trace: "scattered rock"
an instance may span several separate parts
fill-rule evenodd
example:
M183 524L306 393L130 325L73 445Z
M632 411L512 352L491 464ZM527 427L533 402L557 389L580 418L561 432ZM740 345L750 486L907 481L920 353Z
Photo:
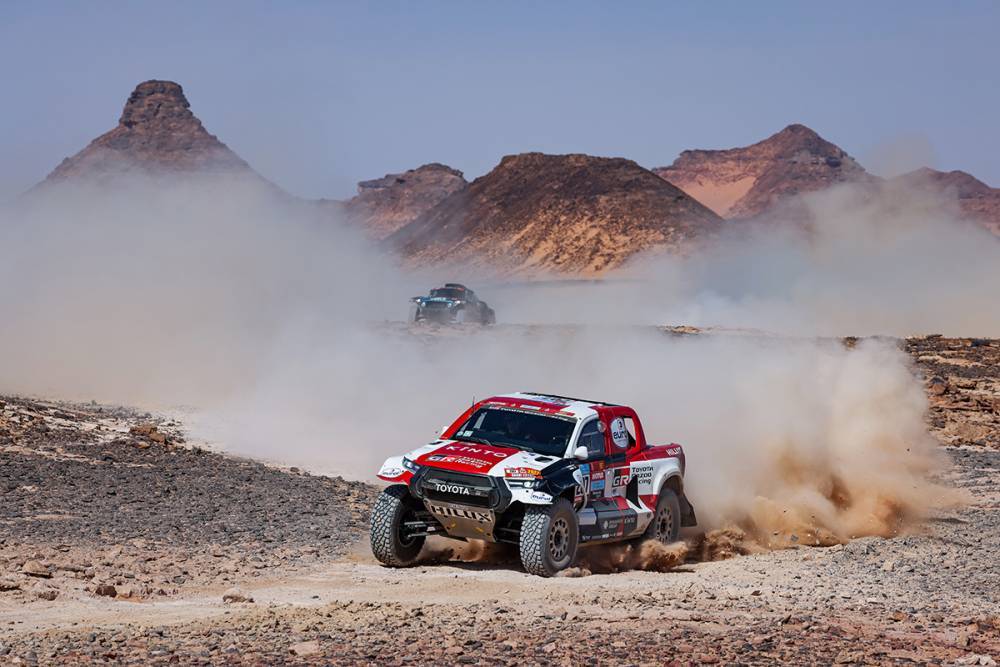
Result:
M927 386L927 392L933 396L938 396L942 395L948 391L948 384L946 380L938 376L935 376L930 379Z
M316 640L311 640L292 644L289 648L289 652L294 655L302 657L315 655L320 653L320 643Z
M94 592L97 596L112 597L112 598L117 596L117 590L115 586L110 584L101 584L96 587Z
M52 575L48 568L38 561L36 560L27 560L23 565L21 570L24 574L35 577L44 578L50 578Z
M251 603L255 600L238 589L230 589L223 594L222 598L225 603Z

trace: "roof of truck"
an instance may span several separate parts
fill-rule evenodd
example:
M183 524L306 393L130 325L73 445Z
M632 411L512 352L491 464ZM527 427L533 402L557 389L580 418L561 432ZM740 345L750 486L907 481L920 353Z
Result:
M588 417L596 414L596 407L614 405L609 403L536 392L518 392L491 397L482 402L487 403L500 403L514 407L579 418Z

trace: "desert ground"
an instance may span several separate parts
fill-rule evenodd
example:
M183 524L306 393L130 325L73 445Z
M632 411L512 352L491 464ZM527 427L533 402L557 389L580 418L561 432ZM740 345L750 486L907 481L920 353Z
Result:
M912 531L892 538L869 537L826 548L804 546L753 554L707 545L691 534L685 556L628 570L632 555L622 548L589 558L561 578L542 579L524 574L512 554L499 550L450 551L443 542L432 546L423 565L404 571L382 568L367 550L367 518L377 486L228 456L187 441L183 422L127 408L0 396L0 663L16 665L69 664L652 664L996 664L1000 651L1000 341L929 336L898 341L923 375L929 402L927 424L952 462L941 480L968 494L963 505L943 510Z

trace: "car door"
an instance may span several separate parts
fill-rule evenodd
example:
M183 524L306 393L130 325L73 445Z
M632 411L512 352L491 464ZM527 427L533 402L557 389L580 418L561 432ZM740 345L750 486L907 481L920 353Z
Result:
M606 458L606 497L611 498L620 497L624 498L626 494L626 489L630 480L630 462L638 447L638 443L635 432L635 420L632 411L622 408L612 408L605 417L607 421Z
M585 487L588 502L578 514L581 542L608 541L619 539L634 532L637 524L637 515L627 501L625 495L629 472L627 437L621 434L627 431L624 422L616 424L616 439L612 439L612 421L617 415L601 416L594 425L599 431L598 435L590 436L593 450L589 447L588 461L584 464L587 468L587 481Z
M588 450L588 457L580 466L583 480L582 491L582 506L586 507L593 501L604 497L605 491L605 474L606 444L605 429L601 423L600 418L596 417L583 424L575 446L585 446Z

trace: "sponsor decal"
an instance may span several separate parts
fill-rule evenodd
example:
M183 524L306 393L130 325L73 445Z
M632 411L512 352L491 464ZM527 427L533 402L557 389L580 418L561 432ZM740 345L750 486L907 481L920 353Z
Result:
M612 481L612 487L618 487L627 485L630 478L629 470L626 468L616 468L614 471L614 475Z
M674 445L676 446L669 446L666 451L667 456L673 457L677 456L681 453L682 447Z
M472 491L467 487L461 485L438 482L432 484L437 492L463 495L472 495Z
M637 479L640 486L648 486L652 484L653 472L653 464L632 464L632 476Z
M618 417L611 421L610 427L613 444L617 447L623 449L627 448L628 444L628 433L626 428L624 418Z
M439 505L429 504L429 509L434 513L439 515L473 520L482 523L491 523L493 520L492 513L488 511L481 511L470 509L453 507L444 505Z
M446 460L447 457L440 455L433 455L428 457L428 461L442 461Z
M389 468L384 468L380 470L379 474L385 477L393 478L401 476L405 471L401 468L391 467Z
M472 446L451 444L445 446L443 450L465 454L470 454L484 456L491 456L500 459L504 459L508 457L507 453L490 450Z
M494 409L507 412L516 412L533 414L544 413L561 420L575 422L577 418L571 414L567 414L550 407L549 408L530 405L517 404L516 406L506 406L494 408Z
M523 467L514 467L505 469L504 474L505 478L525 479L532 478L537 478L541 477L541 473L538 469Z
M592 480L602 480L605 478L605 474L603 470L596 470L591 473Z
M549 494L542 492L534 491L529 494L529 498L535 501L548 503L552 501L553 497Z
M468 466L477 469L489 468L493 466L493 462L480 459L461 456L447 455L449 456L440 456L429 460L442 463L453 463Z
M598 480L592 478L590 487L592 491L600 491L605 489L605 481L603 478Z

